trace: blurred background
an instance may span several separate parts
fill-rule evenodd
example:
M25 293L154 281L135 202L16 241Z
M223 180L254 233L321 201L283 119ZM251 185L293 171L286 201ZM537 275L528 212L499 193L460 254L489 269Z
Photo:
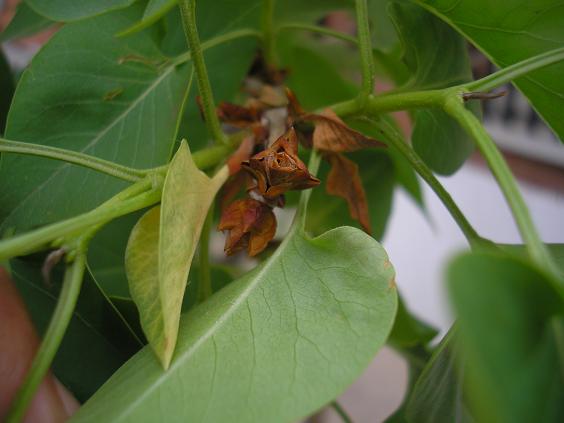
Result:
M454 222L434 193L423 184L424 212L401 188L395 193L392 214L382 241L397 270L397 284L408 307L417 315L444 334L453 322L444 288L443 271L450 258L467 247L465 240ZM508 86L506 96L484 104L484 120L487 128L504 153L513 171L517 175L521 189L542 238L546 242L564 243L564 149L561 144L531 108L517 90ZM508 208L498 187L480 156L476 152L454 176L439 178L479 233L485 237L503 243L521 243L520 238ZM343 394L339 401L356 423L382 422L401 402L407 380L407 370L405 364L391 349L384 348L360 379ZM2 49L15 75L21 72L41 46L56 29L52 27L30 37L15 37L2 44ZM338 13L324 18L323 23L336 29L354 34L354 23L347 14ZM14 13L18 0L0 0L0 31L4 31ZM480 53L471 49L471 59L476 78L495 70ZM333 410L327 410L311 418L312 422L340 422L339 418ZM403 119L403 131L409 134L409 123ZM386 87L385 82L380 82L379 89Z

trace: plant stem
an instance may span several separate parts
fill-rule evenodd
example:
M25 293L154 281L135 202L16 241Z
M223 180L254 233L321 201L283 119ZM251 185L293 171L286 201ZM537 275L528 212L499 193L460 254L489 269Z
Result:
M362 90L361 95L366 99L374 93L374 87L375 71L368 17L367 0L355 0L356 12L356 17L359 46L361 61L362 83Z
M325 35L338 39L352 43L358 45L359 41L358 39L345 33L337 31L324 27L316 25L312 25L298 22L290 22L280 25L277 29L277 31L292 30L301 30L308 31Z
M209 248L210 232L213 221L214 207L214 203L212 202L201 232L199 250L199 301L202 302L209 298L213 293L210 265Z
M437 179L429 168L422 160L419 156L404 140L400 133L388 122L382 119L378 128L389 142L408 160L412 167L429 186L435 193L449 212L459 227L472 248L482 245L487 242L479 236L475 229L471 225L448 192Z
M92 156L77 152L53 147L29 143L7 140L0 137L0 153L11 153L31 155L64 161L98 171L130 182L137 182L146 175L146 171L139 170L131 168L108 161Z
M351 418L338 402L336 400L331 402L331 406L340 417L344 423L352 423L352 419Z
M295 226L305 233L306 217L307 207L311 193L312 189L307 189L301 193L297 211L295 218L297 223L299 219L299 224ZM318 172L321 160L321 156L316 150L312 149L310 159L308 165L308 170L311 174L315 176Z
M43 379L51 364L61 342L71 318L79 295L86 263L86 244L80 241L73 261L66 269L61 290L57 304L42 342L24 382L20 388L12 404L6 421L10 423L16 423L21 421L39 385Z
M215 141L224 144L227 142L225 134L222 132L219 120L216 113L216 108L210 83L204 59L196 24L195 7L196 0L180 0L179 3L183 26L187 41L191 52L191 56L195 70L198 87L202 102L202 107L205 120L207 127Z
M504 68L494 73L476 81L463 85L468 91L487 91L510 82L531 72L558 62L564 60L564 47L560 47L532 57Z
M557 275L559 275L546 247L540 238L533 223L528 209L515 180L507 164L488 133L474 114L465 108L460 96L447 98L444 105L444 110L454 118L473 138L482 154L486 160L504 195L511 210L529 254L538 265Z
M267 65L276 66L275 41L273 15L274 17L275 0L263 0L261 19L261 26L263 42L263 54Z
M201 43L201 47L202 51L215 47L224 43L238 39L243 38L249 37L262 38L262 33L254 29L245 28L233 31L214 37ZM174 64L177 65L184 63L192 59L192 55L190 51L189 51L178 56L174 59Z
M158 187L129 198L126 197L127 189L95 209L81 215L56 223L38 229L0 242L0 261L6 260L10 258L30 253L49 246L52 241L74 236L91 228L108 222L118 217L157 203L160 199L162 187ZM133 185L128 189L136 189L145 186L149 180L143 180Z

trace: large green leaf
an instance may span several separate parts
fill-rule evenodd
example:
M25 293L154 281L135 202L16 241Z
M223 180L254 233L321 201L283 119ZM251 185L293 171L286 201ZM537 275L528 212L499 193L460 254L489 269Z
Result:
M16 13L8 25L0 35L0 41L4 42L12 39L30 36L45 29L54 24L52 20L46 18L36 12L23 1L17 6Z
M446 422L469 423L473 421L464 400L463 387L463 374L456 358L458 348L455 328L452 328L440 343L414 384L403 410L405 421L412 423L425 423Z
M467 363L466 380L469 398L474 412L479 421L506 422L560 422L564 420L564 365L562 353L562 337L564 333L564 302L556 289L544 274L522 259L501 254L502 253L485 253L464 254L453 261L449 268L448 277L451 296L458 318L460 340Z
M560 272L564 282L564 244L545 244L553 260ZM503 250L526 257L529 256L526 247L522 244L498 244Z
M343 226L310 240L296 225L272 256L258 268L230 284L182 318L176 352L171 367L165 373L150 350L145 349L128 362L74 417L74 421L184 421L283 422L294 421L315 411L343 391L362 371L385 340L393 324L397 299L393 281L394 271L383 249L378 243L358 229Z
M186 143L183 142L170 164L164 184L161 205L152 209L143 216L133 229L126 251L125 262L131 295L139 309L143 329L150 344L166 369L169 365L175 347L182 304L190 267L209 208L217 192L228 176L228 170L225 166L211 179L196 167Z
M62 383L67 386L80 401L85 401L135 352L141 348L141 344L129 328L122 317L111 304L94 281L87 273L72 319L53 363L53 370ZM41 276L41 265L14 259L11 263L12 275L15 283L26 304L34 323L41 335L45 332L57 302L63 272L56 271L52 276L54 286L47 286Z
M465 40L448 26L430 13L418 6L407 3L393 2L390 12L404 47L403 59L411 73L411 77L401 90L416 90L442 88L470 81L472 77ZM414 148L425 162L435 171L441 174L453 174L464 162L473 150L473 143L471 139L457 123L443 111L438 109L426 109L414 112L415 122L412 134L412 143Z
M6 122L8 112L14 91L14 83L11 71L2 51L0 49L0 134L3 134Z
M136 0L98 0L94 1L58 0L26 0L27 4L38 13L52 20L66 22L90 17L98 15L118 9L124 8L133 4Z
M168 160L175 137L177 122L188 86L189 65L175 66L163 58L151 33L140 33L126 39L117 39L112 35L123 25L136 19L141 11L139 7L64 26L38 54L20 80L8 119L6 138L55 146L79 151L135 167L145 168L163 164ZM125 186L123 181L61 162L27 156L7 155L2 157L0 197L0 218L3 222L2 229L13 226L18 232L39 225L59 220L91 209Z
M487 0L422 0L418 2L463 34L494 63L502 68L549 50L560 47L564 44L564 5L558 0L539 0L524 2L520 0L491 1ZM564 107L564 78L564 62L534 72L517 80L516 85L530 101L533 106L560 138L564 142L564 123L561 112Z

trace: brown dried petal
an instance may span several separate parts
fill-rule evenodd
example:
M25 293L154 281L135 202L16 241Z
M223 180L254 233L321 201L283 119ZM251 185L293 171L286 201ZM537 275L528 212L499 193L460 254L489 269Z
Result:
M242 168L249 172L257 181L257 189L259 193L267 199L271 199L280 195L289 190L299 190L311 188L318 185L320 181L309 173L306 166L298 157L298 148L297 135L293 128L291 128L282 136L269 148L257 154L247 161L242 163Z
M367 233L371 234L371 227L367 199L360 176L357 164L343 155L333 153L324 155L324 158L331 164L331 168L327 178L327 182L326 189L329 194L341 197L345 199L347 203L351 217L359 221L361 225Z
M238 200L231 204L223 213L217 229L222 231L229 230L224 249L226 255L230 255L247 248L249 255L253 256L261 252L267 245L274 235L276 230L276 220L271 208L265 204L256 200L247 197L246 199Z
M246 107L222 101L217 108L217 115L221 121L240 128L246 128L250 126L254 123L260 120L260 111L253 107Z
M315 129L313 135L313 147L319 150L336 153L357 151L361 149L373 147L386 147L385 144L366 136L359 132L349 127L330 109L326 109L322 114L305 114L300 119L315 122Z

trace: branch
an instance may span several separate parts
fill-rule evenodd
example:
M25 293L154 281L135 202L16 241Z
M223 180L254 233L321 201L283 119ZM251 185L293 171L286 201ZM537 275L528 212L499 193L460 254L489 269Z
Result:
M546 247L540 238L533 223L528 209L515 180L507 164L488 133L474 114L465 108L460 97L450 97L444 104L444 110L456 120L475 141L479 149L486 160L506 199L514 217L529 254L534 261L542 268L547 269L555 275L559 274Z
M202 102L203 113L207 127L215 141L223 144L227 143L225 134L222 132L219 120L216 113L216 108L210 83L203 55L203 52L198 33L196 24L195 7L196 0L180 0L179 3L183 26L187 41L190 48L192 58L197 79L198 87Z
M484 245L489 242L479 236L477 232L468 221L451 196L434 175L431 170L423 161L415 151L405 142L399 132L388 121L380 120L381 124L378 128L389 142L401 153L404 158L408 160L412 167L436 194L459 227L472 248Z
M374 91L374 85L375 71L369 26L367 4L367 0L356 0L356 8L357 28L359 45L361 60L362 82L362 96L367 97L372 95Z
M79 241L72 264L67 265L61 290L57 304L42 342L24 382L17 393L8 413L6 421L10 423L16 423L21 421L38 387L52 363L70 321L79 295L86 263L86 242Z
M275 0L263 0L261 19L261 26L263 42L263 49L264 58L267 64L272 66L276 66L275 43L274 26L273 17Z

